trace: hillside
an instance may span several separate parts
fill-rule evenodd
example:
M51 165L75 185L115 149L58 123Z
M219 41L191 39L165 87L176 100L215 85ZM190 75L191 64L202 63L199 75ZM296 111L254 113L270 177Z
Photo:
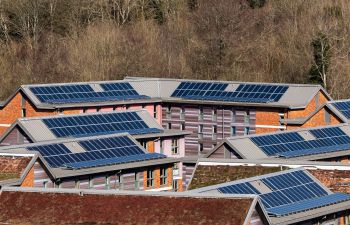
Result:
M125 75L205 79L302 83L319 82L325 86L334 98L348 98L350 94L347 90L350 78L349 40L350 26L350 2L345 0L295 0L291 1L275 0L266 1L258 0L97 0L72 1L68 0L2 0L0 4L0 60L1 82L0 96L3 100L21 84L96 80L119 79Z

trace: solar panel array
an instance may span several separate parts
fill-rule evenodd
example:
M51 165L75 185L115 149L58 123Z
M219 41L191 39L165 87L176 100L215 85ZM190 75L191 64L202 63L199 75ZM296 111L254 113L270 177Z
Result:
M281 85L274 85L252 84L240 84L235 91L225 91L229 84L221 83L195 82L182 82L172 94L171 97L175 97L187 99L206 100L223 101L246 102L257 102L261 103L272 102L277 102L287 90L289 86Z
M165 155L154 153L147 153L131 139L126 136L120 136L116 137L112 137L80 141L76 142L86 151L82 152L73 152L70 150L62 143L56 144L41 145L29 147L26 148L30 151L38 151L44 158L49 165L54 168L67 167L77 169L92 167L115 164L147 160L154 159L165 158Z
M112 101L134 99L139 99L150 98L143 95L139 95L129 83L124 82L122 83L105 83L100 85L103 90L99 91L95 91L90 85L86 84L81 84L73 85L69 84L65 85L58 85L42 86L30 87L30 89L37 98L43 103L55 103L59 104L68 103L93 102L104 101Z
M350 119L350 101L348 100L349 101L334 102L330 104L332 105L337 109L348 119Z
M297 212L303 210L319 207L334 203L334 198L327 196L332 196L317 183L305 172L301 170L289 172L257 180L256 181L264 183L272 192L263 193L258 190L249 182L239 183L218 188L218 192L226 194L258 194L264 206L270 214L284 215ZM350 195L346 195L346 198L338 198L337 201L343 201L349 199ZM318 199L324 199L322 200L316 200Z
M288 133L275 134L259 136L250 138L266 155L271 156L280 156L288 158L309 155L338 151L350 149L350 137L343 131L338 127L331 127L327 128L313 129L308 131L316 138L313 140L305 140L301 135L296 132Z
M46 126L53 132L55 136L60 138L67 137L77 137L97 135L118 133L127 132L131 134L158 133L163 131L156 128L152 128L147 125L139 115L135 112L116 112L114 113L88 114L84 114L76 116L63 117L51 118L42 119Z

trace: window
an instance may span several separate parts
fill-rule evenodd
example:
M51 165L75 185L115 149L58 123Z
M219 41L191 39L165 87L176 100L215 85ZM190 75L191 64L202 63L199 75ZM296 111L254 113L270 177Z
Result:
M198 137L199 139L203 139L203 126L201 123L198 127Z
M172 188L174 192L178 192L179 189L178 180L173 180L172 184Z
M250 128L249 127L245 127L244 131L244 135L249 135L250 133Z
M213 125L212 132L212 139L215 140L217 139L217 125Z
M213 108L212 120L215 121L217 121L217 108Z
M167 129L171 129L172 125L171 123L167 123Z
M150 169L148 169L147 172L147 187L153 187L154 185L154 170Z
M201 121L203 120L203 107L199 107L199 116L198 120Z
M106 175L108 176L105 176L105 189L108 189L106 190L110 189L110 176Z
M94 187L93 180L93 178L91 177L89 177L89 187L90 189Z
M235 123L236 121L236 112L234 111L232 111L232 123Z
M244 123L249 124L250 120L250 112L248 111L246 111L244 115Z
M158 105L154 104L153 111L153 117L156 118L157 118L157 106Z
M168 106L166 109L166 119L171 119L171 106Z
M164 152L163 140L160 139L159 142L160 140L160 153L163 154Z
M122 174L119 174L118 176L119 190L123 190L124 188L124 183L123 180L124 182Z
M233 126L231 128L231 136L236 136L236 128L237 127Z
M175 154L179 154L179 140L177 139L172 139L172 143L171 150L173 155Z
M344 215L344 219L345 221L344 220L345 224L343 225L350 225L350 214L346 214L348 215Z
M198 149L199 154L201 154L203 151L203 145L204 144L200 143L199 142Z
M76 180L75 181L75 188L78 189L80 188L80 180L78 179Z
M186 108L182 107L180 113L180 119L183 120L185 119L185 109Z
M329 125L331 122L331 117L329 111L325 109L325 121L326 125Z
M186 129L185 124L186 123L181 123L181 128L180 126L181 130L185 130Z
M168 183L168 169L166 168L161 168L160 171L160 185L167 185Z
M21 112L21 116L24 117L26 117L26 109L24 108L22 108Z
M142 147L143 145L143 149L144 147L147 151L147 141L141 141L139 142Z
M139 190L140 186L139 173L136 172L134 177L135 181L134 182L135 186L135 190Z

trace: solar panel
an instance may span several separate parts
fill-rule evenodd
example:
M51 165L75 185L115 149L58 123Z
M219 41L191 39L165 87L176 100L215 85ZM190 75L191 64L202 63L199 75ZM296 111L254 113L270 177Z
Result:
M346 101L337 102L329 103L332 105L337 109L348 119L350 119L350 101L348 100Z
M334 193L329 195L320 197L297 203L286 205L281 206L268 209L268 214L278 216L283 216L300 212L313 209L330 205L350 200L350 195L343 193Z
M207 100L220 101L252 102L277 102L287 90L289 86L279 85L274 85L252 84L241 84L237 87L235 91L225 91L229 84L221 83L195 82L181 82L177 89L172 93L171 97L175 97L187 99Z
M147 96L139 95L129 83L125 82L121 83L106 83L100 84L101 90L97 91L93 89L90 85L86 84L80 84L74 85L70 84L62 85L38 86L29 88L38 99L43 103L58 103L56 104L65 103L94 102L103 101L124 100L135 99L139 99L150 98Z
M267 209L281 206L324 196L328 195L327 191L326 191L317 183L312 179L303 171L299 171L301 170L291 172L260 179L258 182L263 182L271 191L266 193L262 193L254 187L252 186L251 181L237 184L229 185L222 187L218 188L218 192L226 194L255 194L259 195L264 205Z
M275 134L259 136L250 138L266 155L271 156L280 156L288 158L302 156L306 155L319 154L329 152L345 150L346 149L350 149L350 137L343 131L338 127L332 127L328 128L313 129L309 131L315 138L314 140L305 140L302 136L295 132L291 133Z
M118 133L126 132L132 134L132 135L150 133L159 133L163 131L156 128L152 128L147 125L139 115L135 112L116 112L114 113L88 114L83 114L78 116L74 116L42 119L46 126L53 132L55 136L59 138L68 137L78 137L98 135Z
M67 167L76 169L99 166L147 160L160 158L164 158L167 156L160 154L151 154L147 153L130 138L126 136L120 136L116 137L110 137L106 138L77 141L77 144L81 146L84 151L74 152L70 151L64 144L55 144L26 147L30 151L38 151L44 158L50 166L54 168L63 167Z

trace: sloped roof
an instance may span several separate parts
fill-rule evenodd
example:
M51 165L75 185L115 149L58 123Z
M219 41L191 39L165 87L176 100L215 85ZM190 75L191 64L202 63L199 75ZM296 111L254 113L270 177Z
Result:
M158 137L175 136L189 134L190 132L174 130L164 130L150 114L145 110L128 110L126 111L98 112L70 115L59 115L40 117L19 118L0 138L0 142L14 129L19 126L30 139L33 142L46 141L65 138L102 135L128 132L136 138ZM113 120L118 125L112 126L109 117L130 117L130 113L134 117L139 117L130 120L131 126L120 126L121 123L125 124L126 123L125 119L119 120ZM50 128L48 124L53 124ZM141 126L136 128L135 125Z
M163 193L99 191L83 190L38 189L4 188L0 196L0 221L5 223L14 224L24 223L27 224L192 224L227 224L244 225L248 224L251 215L258 203L257 197L249 195L228 196L206 195L191 195L172 193ZM37 207L32 207L34 201ZM228 204L231 207L221 207Z
M341 99L343 100L329 101L326 103L329 108L339 117L344 121L347 122L349 122L350 118L350 113L349 115L350 109L350 99Z
M292 224L309 220L316 218L322 217L329 214L344 211L350 209L350 195L342 193L333 193L323 185L315 178L303 168L297 168L255 177L235 181L196 189L189 191L189 193L220 193L225 194L224 190L231 190L231 186L244 185L248 185L249 189L243 190L243 194L248 191L250 192L252 188L259 192L259 195L264 203L264 207L269 214L272 224ZM275 201L273 195L277 196L281 201L285 198L284 194L281 194L280 190L287 189L287 193L295 187L288 189L291 187L284 188L283 186L281 189L275 187L271 189L271 184L267 185L267 179L270 179L270 181L281 182L282 176L289 175L298 172L302 172L313 182L326 193L319 197L305 198L307 199L293 201L287 204ZM315 204L316 201L323 201L323 197L326 203L327 201L335 197L341 199L330 203ZM281 214L277 212L281 208L289 208L290 211ZM294 195L292 191L286 200L290 201L289 197ZM279 183L279 185L285 186L288 182L286 179L284 184ZM226 193L235 193L230 191ZM242 192L242 188L238 191ZM272 207L268 205L272 203ZM279 176L278 180L275 179ZM278 206L274 206L275 203Z
M60 178L110 171L121 169L132 168L154 165L169 164L180 161L178 159L168 158L164 155L156 153L149 153L134 139L129 134L123 133L122 134L118 134L68 139L64 139L21 145L17 145L2 147L0 149L0 155L7 155L30 154L35 155L39 158L50 173L55 178ZM74 163L66 163L62 164L59 160L59 165L52 164L52 158L57 159L56 151L50 146L56 146L60 149L64 148L65 152L70 151L62 155L70 154L71 155L80 154L87 152L94 152L95 150L88 149L82 142L88 143L90 140L100 144L103 141L110 143L111 138L126 138L128 142L132 142L132 146L137 147L138 151L143 151L142 157L137 157L140 155L135 155L135 160L133 155L130 157L126 156L125 160L120 161L115 157L111 157L109 153L103 153L104 158L99 158L85 159L85 161L77 161L79 166L75 168ZM121 152L130 147L126 146L116 147L117 150L122 148ZM47 155L42 155L37 149L44 149ZM85 163L81 167L80 163ZM119 158L124 160L124 157ZM85 165L87 163L92 165ZM69 166L72 164L73 167Z
M167 101L171 102L209 104L217 105L219 103L225 105L236 105L240 106L245 105L247 106L288 108L295 109L305 108L317 93L318 91L322 91L330 100L332 99L320 85L304 84L281 84L245 82L223 81L194 80L151 78L126 77L124 80L112 81L96 81L90 82L68 83L44 84L22 85L20 89L33 103L37 108L44 109L66 108L73 107L96 106L121 104L142 103ZM227 84L229 90L235 90L241 84L266 85L283 85L288 86L288 90L283 95L277 102L268 102L264 103L254 102L244 102L222 101L194 100L172 97L170 96L182 82L187 82L189 81L195 81L211 83L220 83ZM144 98L118 99L109 98L105 99L97 99L89 101L86 98L85 101L52 103L42 103L39 99L33 92L33 88L40 87L52 87L61 86L82 85L86 85L92 89L97 93L104 90L100 85L109 84L118 84L120 83L125 83L130 84L135 91L141 96L145 96ZM2 104L6 105L10 98ZM300 97L299 93L303 93L303 98Z
M350 193L350 188L343 186L350 181L350 165L338 162L305 161L296 160L274 159L253 160L245 159L225 159L201 158L197 161L196 166L188 186L188 190L190 190L212 185L238 180L284 170L289 169L302 167L307 169L310 173L323 183L326 187L336 192L341 192Z
M337 125L327 126L306 128L295 130L280 131L271 133L231 137L226 139L207 154L204 157L209 157L223 145L226 145L243 159L253 159L276 158L276 157L287 158L298 160L311 160L324 159L334 157L349 155L350 151L350 147L349 143L350 137L350 126L347 124L339 124ZM321 138L317 137L311 133L330 128L335 128L342 132L345 141L342 144L334 143L330 145L326 143L321 143L320 146L314 147L319 151L314 151L311 149L306 148L304 149L297 145L298 149L291 151L287 151L270 155L260 146L254 142L254 138L266 138L289 134L296 135L303 140L297 141L282 141L279 143L274 143L270 140L267 144L277 146L287 144L287 145L295 143L314 141ZM332 138L327 136L323 138ZM275 147L278 149L281 147Z

